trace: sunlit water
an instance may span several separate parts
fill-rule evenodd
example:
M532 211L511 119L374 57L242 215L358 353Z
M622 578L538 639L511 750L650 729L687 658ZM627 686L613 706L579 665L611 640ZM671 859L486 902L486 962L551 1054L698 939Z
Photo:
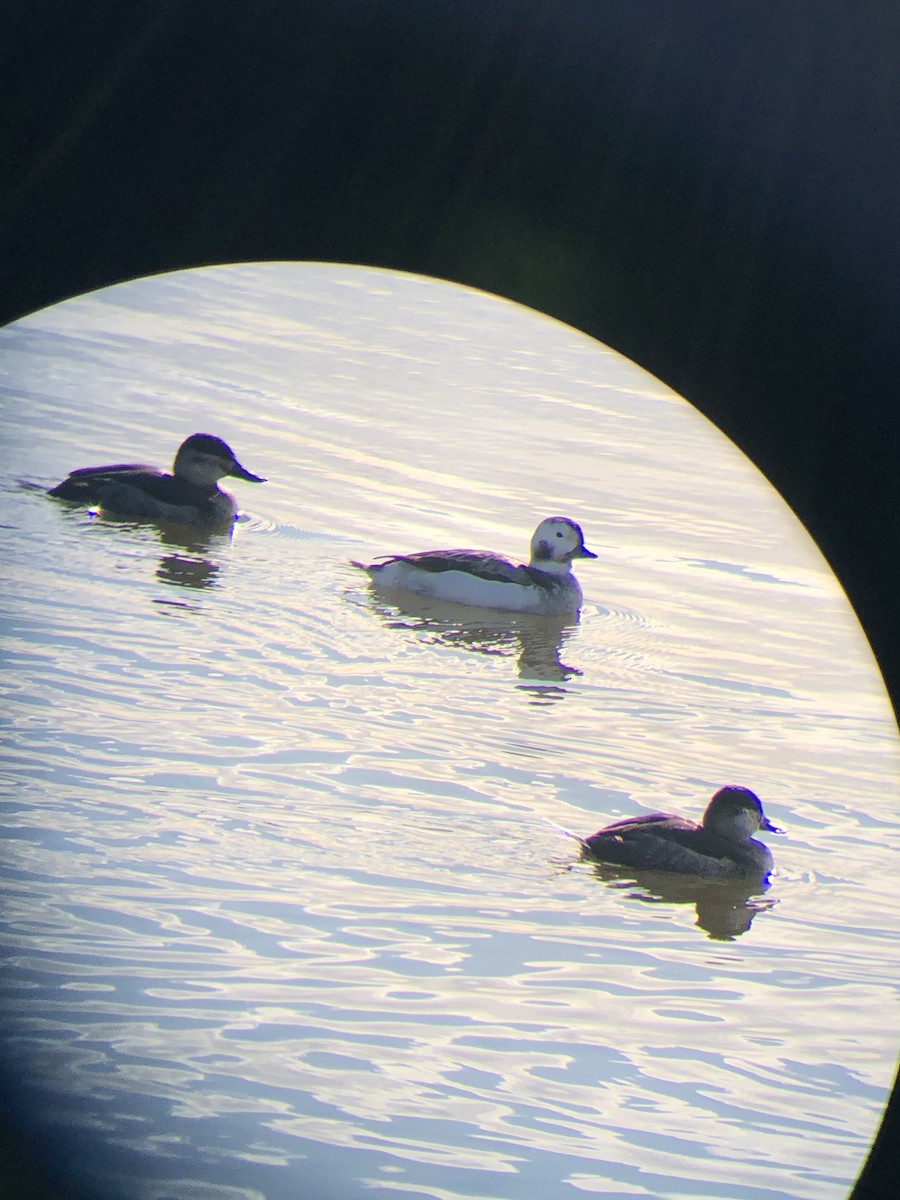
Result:
M0 332L6 456L2 474L9 716L4 819L1 995L6 1069L22 1080L22 1111L36 1131L69 1130L57 1160L97 1197L173 1198L552 1197L841 1197L859 1170L893 1075L898 1038L898 740L878 671L843 594L808 537L754 468L710 425L650 377L578 333L495 298L412 277L340 267L267 265L190 272L126 285L43 312ZM586 597L580 624L391 605L347 561L393 551L472 545L523 557L537 520L559 512L579 520L599 560L577 566ZM753 787L787 837L768 837L779 872L767 893L604 880L556 825L587 835L612 818L663 807L697 817L714 788L729 781ZM192 431L219 433L266 485L231 482L245 512L232 538L197 539L91 516L42 494L73 467L126 459L166 462Z

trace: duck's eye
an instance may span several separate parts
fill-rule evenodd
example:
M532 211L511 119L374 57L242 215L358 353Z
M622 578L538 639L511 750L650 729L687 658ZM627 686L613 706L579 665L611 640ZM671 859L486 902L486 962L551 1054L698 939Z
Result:
M556 533L556 537L559 538L563 538L565 534L561 531L557 531Z

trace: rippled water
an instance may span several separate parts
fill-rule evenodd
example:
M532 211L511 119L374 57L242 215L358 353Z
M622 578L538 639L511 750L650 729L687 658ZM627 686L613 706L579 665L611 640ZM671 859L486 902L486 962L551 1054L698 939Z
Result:
M747 461L693 410L640 370L571 330L495 298L412 277L340 267L282 264L205 270L140 281L55 307L0 332L6 456L3 472L6 678L12 705L4 776L0 993L7 1069L22 1079L22 1112L36 1130L69 1130L54 1153L98 1198L467 1197L541 1200L553 1196L841 1197L862 1165L897 1058L899 743L879 674L843 594L799 525ZM348 562L386 552L468 544L524 557L536 521L559 511L578 519L599 560L578 566L586 600L580 624L385 603ZM611 818L661 807L696 815L723 782L750 785L788 836L770 839L779 872L766 894L601 877L557 825L587 835ZM164 462L195 429L223 435L264 487L231 481L246 511L233 536L195 537L91 517L41 493L75 466L133 458Z

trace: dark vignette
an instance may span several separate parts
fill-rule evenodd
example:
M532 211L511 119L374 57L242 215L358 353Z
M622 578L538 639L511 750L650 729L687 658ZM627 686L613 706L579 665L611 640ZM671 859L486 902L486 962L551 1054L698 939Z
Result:
M123 279L209 263L291 259L355 262L415 271L482 287L547 312L624 352L689 399L754 459L813 534L856 607L897 707L900 696L900 405L898 399L900 280L900 10L892 0L783 0L778 5L720 0L194 0L6 0L0 15L0 322ZM0 1171L23 1182L10 1198L69 1195L44 1181L44 1167L65 1160L64 1143L39 1152L22 1116L11 1109ZM899 1176L895 1104L853 1198L893 1197ZM4 1084L19 1083L9 1063Z

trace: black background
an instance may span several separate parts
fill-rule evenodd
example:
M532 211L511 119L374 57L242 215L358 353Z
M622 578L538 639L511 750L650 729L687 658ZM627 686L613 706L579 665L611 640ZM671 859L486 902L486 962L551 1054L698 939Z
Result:
M897 710L900 693L900 305L900 4L826 0L518 0L141 0L6 0L0 15L3 179L0 188L0 322L125 278L211 263L282 259L351 262L409 270L485 288L549 313L617 348L688 398L754 459L807 526L845 587L875 650ZM5 1159L22 1174L17 1198L44 1195L40 1163L54 1165L54 1145L27 1139L25 1116L12 1110ZM893 1107L853 1200L895 1195L898 1180L897 1123Z

